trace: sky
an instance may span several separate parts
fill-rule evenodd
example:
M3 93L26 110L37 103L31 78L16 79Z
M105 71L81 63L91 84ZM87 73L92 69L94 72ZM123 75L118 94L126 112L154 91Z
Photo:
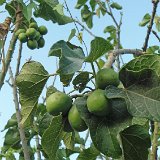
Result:
M139 27L139 23L143 17L147 13L151 13L152 7L151 0L133 0L135 1L127 0L117 0L123 7L123 18L121 32L121 41L123 48L134 49L136 48L141 49L144 42L144 38L146 34L146 27ZM39 18L37 20L38 25L46 25L48 29L48 34L44 37L46 41L45 47L41 49L33 50L33 51L28 49L24 43L23 50L22 60L21 67L25 62L26 60L32 57L32 60L38 61L43 64L43 65L49 73L56 73L56 64L55 57L48 57L48 53L51 46L55 43L60 40L67 40L70 33L71 29L75 28L74 24L68 24L64 26L60 26L51 22L51 21L47 22ZM3 130L4 126L7 122L7 121L15 111L13 100L12 88L6 82L0 92L0 131ZM97 36L106 38L107 37L103 32L104 28L108 25L112 24L111 18L108 15L100 19L98 18L94 18L94 26L91 31ZM81 21L79 10L75 10L74 7L76 5L76 1L71 0L67 0L67 2L73 17L75 18L77 17ZM84 31L84 40L87 46L88 50L90 49L90 41L94 38ZM17 43L16 48L11 65L12 69L15 70L15 62L17 58L18 49L18 45ZM151 35L149 45L153 45L158 44L158 42L155 37ZM4 145L3 144L4 136L4 132L0 132L0 146ZM126 56L123 56L124 60L126 63L133 58L130 54ZM0 13L0 24L6 17L6 13ZM56 85L58 89L62 90L62 85L57 78ZM72 38L74 39L70 42L76 45L80 45L76 38ZM116 18L119 17L119 11L118 13L114 11ZM53 81L53 78L50 79L48 85ZM0 6L0 11L5 10ZM160 8L157 13L160 14ZM7 74L6 81L9 77ZM69 88L65 90L69 92ZM41 94L43 95L46 93L44 92ZM60 2L64 3L62 0ZM7 51L7 46L5 48ZM42 101L42 99L39 100ZM8 41L7 44L8 46ZM84 51L85 53L85 48Z

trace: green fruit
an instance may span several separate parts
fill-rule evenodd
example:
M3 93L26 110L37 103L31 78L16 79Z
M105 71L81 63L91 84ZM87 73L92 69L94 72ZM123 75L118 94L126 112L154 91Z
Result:
M12 119L12 118L8 120L7 125L8 129L10 127L16 126L14 125L17 125L17 119Z
M20 33L18 37L19 40L23 43L27 42L27 37L26 33Z
M38 44L36 40L28 40L27 44L28 48L32 49L32 50L38 47Z
M35 40L38 41L41 37L41 36L40 32L37 31L36 33Z
M87 107L89 111L90 112L94 114L94 115L101 116L105 116L109 114L111 109L109 104L109 100L105 97L105 91L100 89L98 89L93 92L92 93L88 98L87 101Z
M117 87L119 84L120 83L118 75L113 69L109 68L105 68L100 70L99 70L96 76L96 83L97 87L101 89L105 89L108 85L113 85Z
M18 29L15 34L18 38L18 35L21 33L25 33L27 31L24 29Z
M68 114L68 119L70 124L72 128L79 132L84 131L88 128L86 124L82 118L81 118L79 113L76 107L76 105L73 105Z
M38 40L37 44L38 42L38 48L43 48L45 44L45 41L43 37L42 37Z
M55 116L60 114L61 112L64 116L66 114L71 107L72 105L72 100L67 94L60 92L56 92L52 94L47 98L46 103L46 108L49 113Z
M38 27L37 23L33 22L31 24L30 22L29 28L35 28L37 31Z
M36 35L37 32L35 28L31 28L27 29L26 33L28 37L28 38L33 39L37 36Z
M40 26L39 28L38 26L38 31L39 31L41 35L46 35L48 31L46 27L44 26Z

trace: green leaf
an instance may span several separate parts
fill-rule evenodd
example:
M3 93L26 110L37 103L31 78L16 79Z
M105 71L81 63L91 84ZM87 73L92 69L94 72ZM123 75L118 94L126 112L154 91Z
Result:
M73 84L75 89L79 90L79 92L82 92L86 87L86 86L90 79L89 78L89 72L85 72L87 71L83 72L82 72L76 76L72 82L72 84Z
M104 29L104 33L108 33L106 32L112 33L112 32L116 33L116 29L115 26L111 25L109 26L108 26Z
M20 141L20 137L19 132L17 128L18 127L14 127L9 129L8 130L5 135L4 144L5 148L4 151L5 153L9 148L13 146Z
M81 116L81 117L86 123L89 128L90 132L90 135L93 143L96 148L105 155L109 157L116 158L120 157L122 153L121 150L120 145L117 139L117 134L125 128L131 124L131 117L126 112L126 108L124 113L122 104L119 109L117 106L119 103L120 102L116 103L116 107L115 105L112 105L113 111L112 116L107 118L108 117L101 117L95 116L88 111L87 109L86 102L86 98L82 97L81 98L77 98L75 101L76 106Z
M153 46L149 46L151 47L147 48L146 53L151 54L157 54L156 51L158 51L160 48L159 46L155 45Z
M21 123L23 124L28 120L30 119L33 112L36 107L38 100L39 97L49 77L48 73L44 68L39 62L31 61L24 64L19 74L16 79L16 83L19 89L20 98L20 102L22 107L22 112L21 110L22 115L22 119Z
M115 2L114 2L109 6L114 9L121 10L122 8L122 6Z
M73 132L68 132L70 133L64 132L63 133L63 138L62 138L65 145L67 149L73 150L74 148L75 137L75 133Z
M62 74L63 75L67 75L72 74L81 69L82 65L84 61L85 56L84 55L82 48L79 47L72 44L68 42L68 43L62 40L60 40L52 46L49 52L49 56L56 56L60 58L59 64L59 68L58 73Z
M85 60L87 62L93 62L97 60L97 59L103 55L108 52L108 51L113 49L112 45L109 43L111 42L109 42L104 39L100 37L96 37L95 39L91 41L91 47L89 55Z
M83 5L86 5L84 4L88 1L86 0L78 0L76 6L75 7L76 9L80 9Z
M97 4L96 0L90 0L90 5L92 9L92 11L94 11Z
M44 132L49 126L52 120L53 116L52 116L48 113L46 113L39 121L38 131L40 135L41 136L42 136Z
M93 145L89 148L85 149L81 152L80 153L77 158L77 160L96 160L97 157L100 153Z
M84 5L83 9L81 11L82 22L83 20L91 30L92 26L93 28L93 22L92 21L93 17L93 13L90 11L88 6L86 5Z
M99 59L98 62L99 67L102 68L103 68L103 67L105 63L106 62L102 59Z
M60 4L59 4L58 0L50 1L52 0L45 0L41 1L38 8L34 13L34 14L36 17L40 17L46 20L47 21L51 20L54 23L58 23L60 25L65 25L65 24L73 22L72 18L69 17L64 15L63 10L63 6Z
M67 87L70 83L71 82L74 75L75 74L70 74L64 75L63 73L61 74L60 75L60 80L63 84L63 86Z
M157 29L159 33L160 31L160 16L155 15L154 21L156 25L156 29Z
M158 55L145 55L137 58L131 61L127 64L120 70L119 77L125 88L126 89L121 89L111 86L106 88L106 96L109 98L124 98L127 104L127 106L129 113L133 116L145 118L155 121L160 121L160 90L160 56Z
M143 27L143 26L147 25L150 21L151 17L148 12L147 15L146 13L142 20L139 24L139 26Z
M7 0L0 0L0 6L2 6L6 1Z
M50 125L46 130L43 135L42 138L42 146L44 150L47 154L49 157L49 159L55 160L57 159L57 155L59 148L60 142L62 138L63 129L62 116L61 115L53 117L52 121Z
M74 37L76 33L76 29L72 29L70 34L68 38L68 42L69 41Z
M127 128L123 131L120 134L122 144L124 155L124 159L127 160L143 160L148 159L149 149L151 145L150 136L147 129L144 127L140 125L134 125Z

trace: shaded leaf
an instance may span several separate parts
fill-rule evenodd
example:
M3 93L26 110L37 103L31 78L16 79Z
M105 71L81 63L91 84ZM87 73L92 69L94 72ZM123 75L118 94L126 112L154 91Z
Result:
M85 149L81 152L80 153L77 158L77 160L96 160L97 157L100 153L93 145L89 148Z
M0 6L4 4L6 1L7 0L0 0Z
M149 149L151 145L150 135L149 135L148 131L144 126L138 125L134 125L127 128L123 131L120 134L122 144L124 155L124 159L127 160L146 160L148 159Z
M131 61L122 68L119 74L119 77L125 88L126 89L121 89L111 86L106 88L106 96L109 98L124 98L126 101L128 110L131 115L138 117L146 118L155 121L160 121L160 90L160 56L158 55L145 55L137 58Z
M86 86L90 79L89 78L89 72L82 72L76 76L72 82L72 84L73 84L75 89L79 90L79 92L82 92L86 87Z
M65 145L67 149L73 150L74 148L75 134L74 132L68 132L70 133L64 132L63 133L63 138L62 138Z
M112 116L107 118L108 117L100 117L92 115L87 109L86 102L86 98L81 97L81 98L76 99L75 102L77 108L81 116L81 117L86 123L89 128L92 141L94 145L98 150L104 154L109 157L116 158L120 157L122 153L121 150L120 145L117 139L117 134L129 125L131 124L131 118L128 114L124 113L124 115L121 107L117 110L113 104L113 109L114 115L118 115L113 117ZM119 112L122 112L122 114L120 114L124 116L120 116Z
M116 33L116 29L115 26L111 25L106 27L105 26L104 33L110 32L109 33L115 32L113 33Z
M62 138L63 129L62 116L60 115L61 116L57 116L53 117L52 121L49 127L45 131L42 137L42 146L45 151L49 157L49 159L56 160L57 160L58 153L59 149L60 142Z
M96 0L90 0L90 5L92 9L92 11L94 11L97 4Z
M21 123L24 124L27 119L30 118L34 110L36 105L37 105L38 99L49 77L48 73L44 68L39 62L31 61L24 64L19 74L16 79L16 83L19 89L20 98L20 102L22 107L22 119Z
M85 61L89 62L93 62L103 55L108 52L108 51L113 49L112 45L109 43L111 42L109 42L104 39L100 37L96 37L95 39L91 41L91 47L89 55L85 60Z

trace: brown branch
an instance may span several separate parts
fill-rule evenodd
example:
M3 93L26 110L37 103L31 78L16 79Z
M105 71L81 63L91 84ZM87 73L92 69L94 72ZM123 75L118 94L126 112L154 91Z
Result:
M24 129L22 125L20 125L21 119L21 115L19 105L18 95L17 88L14 77L13 78L13 73L10 66L9 65L9 70L10 78L12 83L13 93L14 100L16 112L17 121L18 123L18 127L20 135L20 137L22 144L23 151L25 160L30 160L29 149L27 143L26 136L25 138L25 133Z
M16 35L15 37L15 32L18 30L20 23L19 19L21 19L21 10L19 5L17 5L17 10L16 19L16 23L17 21L19 22L15 24L15 28L11 39L10 44L8 48L7 54L6 56L4 66L3 64L2 69L0 77L0 91L2 87L3 86L5 77L6 75L11 61L14 51L17 39Z
M157 160L157 153L158 141L159 135L158 137L159 126L158 122L154 122L154 128L153 137L152 144L152 148L151 152L150 157L151 160Z
M143 51L146 51L148 46L149 36L150 38L150 33L151 33L154 21L154 19L156 12L158 6L159 0L154 0L156 1L152 0L153 5L153 9L151 18L148 28L147 33L144 44L142 48Z
M143 51L138 49L120 49L116 50L113 50L108 53L109 54L107 63L104 63L106 64L102 67L105 68L111 68L116 59L116 58L118 55L127 54L132 54L138 56L142 55L143 53Z

